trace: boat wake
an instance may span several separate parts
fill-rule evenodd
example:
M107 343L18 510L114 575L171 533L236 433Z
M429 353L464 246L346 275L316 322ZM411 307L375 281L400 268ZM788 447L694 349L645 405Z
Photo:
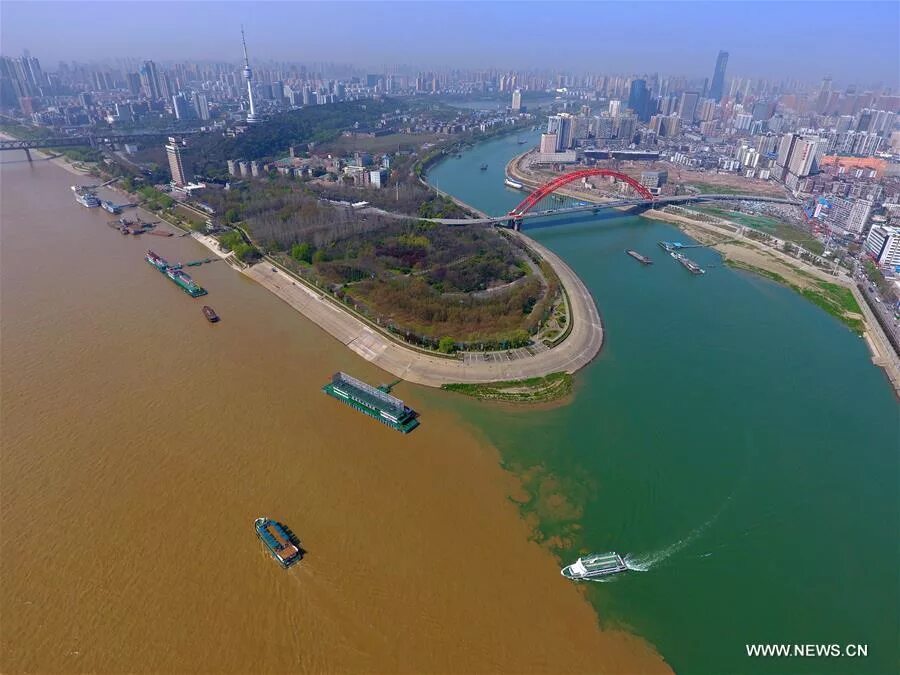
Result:
M628 569L633 571L646 572L662 563L666 560L687 547L701 537L705 531L715 523L729 504L734 494L733 492L725 501L715 514L702 524L690 532L687 536L668 546L654 552L645 554L627 554L623 560Z

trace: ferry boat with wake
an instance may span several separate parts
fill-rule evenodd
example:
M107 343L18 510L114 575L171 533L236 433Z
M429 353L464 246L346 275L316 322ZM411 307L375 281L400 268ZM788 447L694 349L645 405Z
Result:
M564 577L574 580L588 579L616 574L629 570L622 557L614 552L599 554L590 554L579 558L573 563L561 569L561 573Z
M302 559L302 551L295 535L286 527L278 522L261 516L254 521L254 528L258 537L276 560L286 569Z

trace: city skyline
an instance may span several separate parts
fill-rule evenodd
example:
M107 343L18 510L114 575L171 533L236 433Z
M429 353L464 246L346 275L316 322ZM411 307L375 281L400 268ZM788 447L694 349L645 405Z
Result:
M570 9L582 18L548 40L542 4L516 5L514 13L506 3L291 3L273 2L250 5L238 2L215 5L217 32L208 31L210 3L137 3L59 2L31 3L3 2L1 35L4 55L15 56L30 48L52 71L58 61L104 61L127 58L153 59L162 62L184 60L240 62L242 55L232 36L244 23L257 63L272 61L349 63L379 69L394 69L413 62L412 68L449 68L546 69L616 73L661 73L711 79L718 50L728 52L728 76L817 80L830 75L836 83L898 87L900 76L897 60L883 57L897 51L896 28L900 15L897 3L677 3L597 4L557 3L554 7ZM820 31L797 31L798 25L809 25L813 18L818 25L840 25L844 49L821 50ZM452 36L444 45L434 42L432 33L438 24L441 34ZM104 33L101 42L82 39L92 29ZM121 30L121 25L141 25L141 31ZM627 26L628 30L610 31L610 25ZM850 20L866 15L866 23Z

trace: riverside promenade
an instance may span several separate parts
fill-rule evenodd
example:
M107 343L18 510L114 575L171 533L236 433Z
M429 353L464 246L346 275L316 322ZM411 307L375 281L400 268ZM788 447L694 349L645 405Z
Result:
M401 379L423 385L435 387L451 383L483 383L539 377L558 372L573 373L588 364L601 350L603 339L603 330L599 314L590 292L578 277L564 261L548 249L520 233L514 234L545 259L555 270L567 295L572 329L568 337L555 347L532 354L511 358L504 352L496 352L490 360L477 360L440 356L407 346L364 322L335 300L291 274L266 262L256 264L242 272L276 295L366 360Z

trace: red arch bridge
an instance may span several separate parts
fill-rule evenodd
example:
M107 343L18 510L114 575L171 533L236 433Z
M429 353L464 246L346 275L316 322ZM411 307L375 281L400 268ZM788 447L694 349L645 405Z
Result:
M598 176L605 177L611 177L627 184L644 200L652 201L654 196L647 188L630 176L614 170L597 168L574 171L564 174L553 179L536 189L507 215L511 218L520 218L533 209L536 205L562 187L570 183L590 177Z
M505 221L507 226L519 229L525 218L558 214L560 215L582 211L631 206L658 206L691 202L722 201L757 201L787 203L798 205L799 201L785 197L755 195L751 194L697 194L657 197L631 176L611 169L593 168L573 171L557 177L535 189L519 204L504 217L484 219L493 222ZM570 183L594 176L609 177L627 184L633 189L634 195L624 195L618 199L597 203L580 202L578 197L566 197L562 204L557 203L551 208L539 210L535 207L544 200L554 195L557 190ZM561 196L555 195L555 200Z

